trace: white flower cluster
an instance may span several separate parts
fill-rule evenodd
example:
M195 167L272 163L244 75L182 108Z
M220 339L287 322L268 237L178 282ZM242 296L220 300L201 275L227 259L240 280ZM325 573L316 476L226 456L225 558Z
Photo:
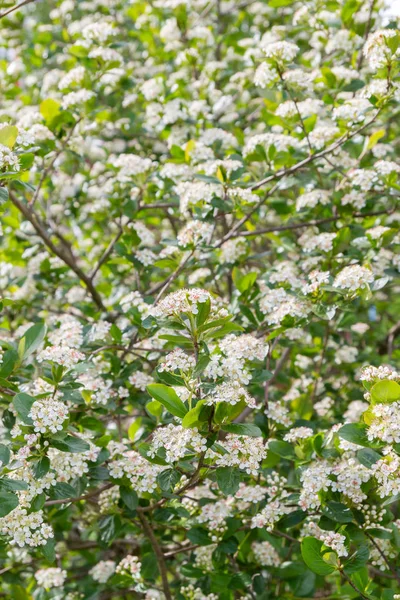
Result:
M121 181L129 181L130 178L146 172L153 167L153 163L151 159L143 158L134 154L120 154L113 162L114 167L120 169L119 176Z
M194 368L196 364L195 358L187 354L182 350L178 348L173 351L166 356L164 361L159 365L158 370L163 373L164 371L172 373L176 371L181 371L185 373L191 372Z
M249 407L254 408L256 407L256 402L254 398L250 396L246 389L235 382L231 383L225 382L214 388L209 396L206 398L205 403L211 405L221 402L225 402L229 404L234 405L243 400Z
M286 505L280 500L282 499L277 498L267 503L267 504L262 510L262 511L254 516L251 521L251 528L266 528L270 533L274 528L275 524L279 521L281 517L292 512L297 509Z
M184 247L192 245L196 246L197 245L205 243L209 243L214 228L212 224L202 222L202 221L193 220L186 224L184 228L178 233L177 239L180 246Z
M48 524L44 523L43 511L41 510L28 514L27 510L19 506L9 513L7 516L0 519L0 530L2 534L11 538L11 543L22 547L26 546L35 547L45 545L48 539L53 537L53 530Z
M357 264L354 264L346 267L339 272L334 281L333 285L338 288L354 292L365 288L374 281L373 273L367 268Z
M152 377L146 373L142 371L136 371L129 376L128 381L133 387L138 389L145 392L147 386L154 381Z
M119 486L112 486L112 487L103 491L99 494L98 501L99 508L101 513L105 514L111 511L115 510L116 507L120 498L120 491Z
M141 578L140 572L142 565L137 556L128 555L122 559L116 568L116 573L130 576L138 582Z
M207 546L201 546L195 550L195 558L194 565L202 570L211 572L213 569L212 555L214 551L217 547L217 544L211 544Z
M35 578L40 586L48 590L54 588L63 586L67 575L66 571L59 568L47 568L45 569L41 569L35 572Z
M266 457L266 449L261 438L255 438L228 434L225 440L219 442L226 452L226 454L217 457L217 466L235 466L245 471L249 474L257 475L260 464Z
M316 523L312 521L308 525L307 529L308 529L307 533L312 536L323 542L324 545L330 548L336 552L339 557L344 557L348 556L348 551L345 545L346 539L344 535L330 531L325 531L320 528Z
M101 449L90 442L90 449L84 452L74 453L63 452L55 448L49 448L47 453L51 463L52 469L56 472L57 481L63 482L67 482L75 478L81 476L89 471L89 462L95 462Z
M266 57L280 63L285 62L292 62L296 56L299 51L299 47L295 44L291 42L283 41L277 41L260 45Z
M116 567L116 563L111 560L104 560L98 562L89 572L92 578L97 582L102 584L107 582L110 577L114 574Z
M389 404L376 404L371 407L371 416L367 433L368 439L373 442L374 438L390 444L400 442L400 402L393 402Z
M63 345L54 345L46 348L39 352L37 356L38 362L48 361L53 362L68 369L74 367L79 362L85 360L85 355L77 350Z
M400 380L400 373L396 371L393 367L384 365L377 367L373 366L369 366L365 367L361 370L360 379L361 381L372 382L376 380L393 380L395 381Z
M0 145L0 169L19 171L20 167L18 155L13 152L7 147L1 144Z
M266 492L265 488L259 485L251 486L245 484L241 482L238 490L235 495L235 498L247 503L256 503L260 502L265 499Z
M313 436L314 434L313 430L308 427L302 426L293 428L284 436L284 440L288 442L295 442L299 440L306 439Z
M366 57L367 58L372 69L378 69L386 65L391 61L393 54L386 41L396 36L396 30L390 29L380 29L371 34L368 38L364 46L363 52Z
M197 315L199 311L199 305L203 304L209 300L211 303L211 308L213 316L224 317L228 314L225 308L220 307L208 291L198 288L183 289L168 295L151 308L151 314L157 317L168 317L181 314Z
M265 288L263 291L263 295L260 300L260 308L263 313L267 315L266 320L268 324L272 325L281 323L285 317L289 316L300 319L307 317L310 311L310 307L306 302L291 295L282 288L277 288L273 289Z
M153 464L148 461L135 451L125 451L123 457L109 462L109 470L111 478L119 479L125 476L128 478L134 490L139 493L154 491L157 486L157 476L165 467Z
M228 499L221 499L216 502L212 503L208 503L201 507L200 515L197 517L198 523L206 523L208 527L212 530L216 530L224 524L226 518L230 517L232 513L232 507Z
M169 424L167 426L156 429L153 434L152 439L152 445L148 453L149 457L154 457L160 448L165 449L166 456L165 460L169 463L177 462L189 452L194 451L198 453L205 452L207 448L206 443L206 438L201 435L195 428L184 428L180 425Z
M29 417L32 419L35 432L46 433L55 433L62 430L64 421L68 418L68 409L64 404L51 398L36 400L33 404L29 413Z
M263 566L270 566L277 567L281 564L281 560L278 553L269 541L264 541L262 542L253 542L252 547L257 563Z

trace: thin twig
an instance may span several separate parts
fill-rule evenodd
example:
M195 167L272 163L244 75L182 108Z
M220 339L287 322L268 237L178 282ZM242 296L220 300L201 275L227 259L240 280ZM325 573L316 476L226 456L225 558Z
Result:
M84 284L95 303L99 309L106 312L106 308L103 303L101 297L90 278L82 270L77 264L76 259L62 247L55 245L46 230L45 224L43 223L28 205L20 201L10 189L9 197L14 205L32 225L37 233L49 250L64 262L77 276Z
M151 544L155 553L161 577L163 588L164 593L166 600L172 600L172 597L169 585L166 565L164 556L161 549L150 523L146 517L142 512L138 512L138 515L143 527L143 529Z
M102 492L112 487L114 485L111 483L109 483L97 489L78 497L64 498L52 500L49 500L45 502L44 506L50 506L63 504L70 503L74 503L82 500L86 500L96 496Z
M0 19L17 10L22 7L35 1L36 0L23 0L22 2L18 4L4 12L0 14Z

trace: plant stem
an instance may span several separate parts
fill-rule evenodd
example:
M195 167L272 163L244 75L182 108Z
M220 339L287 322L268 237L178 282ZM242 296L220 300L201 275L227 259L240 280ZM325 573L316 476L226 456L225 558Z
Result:
M169 585L166 566L165 559L160 546L154 534L154 532L149 522L144 514L140 511L138 515L143 527L143 529L151 544L155 553L162 581L163 589L166 600L172 600L172 597Z

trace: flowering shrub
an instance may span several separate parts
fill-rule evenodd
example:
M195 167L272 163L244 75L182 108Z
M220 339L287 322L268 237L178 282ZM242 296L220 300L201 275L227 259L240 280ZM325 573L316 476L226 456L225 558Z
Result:
M0 217L0 350L0 596L17 600L141 598L148 600L227 600L312 598L390 600L400 598L400 371L399 270L399 172L400 30L386 17L380 0L307 1L151 0L26 1L14 6L7 0L0 15Z

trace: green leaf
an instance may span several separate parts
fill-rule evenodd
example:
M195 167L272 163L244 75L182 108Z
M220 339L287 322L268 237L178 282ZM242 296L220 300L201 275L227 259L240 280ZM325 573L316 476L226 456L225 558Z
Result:
M207 299L207 301L200 304L198 308L198 312L196 316L196 323L198 327L204 324L209 316L211 307L211 303L210 299Z
M5 491L7 492L11 491L11 492L24 490L24 491L28 489L28 485L25 481L6 478L2 478L1 480L0 478L0 489Z
M33 472L36 479L40 479L45 476L48 472L50 467L50 462L48 458L49 457L44 456L39 460L33 468Z
M236 287L241 293L245 292L253 286L256 281L258 276L257 272L251 272L246 274L242 274L237 267L234 267L232 273L232 278L234 283Z
M200 415L204 407L206 409L205 400L201 400L197 402L196 406L187 412L182 421L182 426L185 428L190 428L194 427L198 424L200 419Z
M367 467L367 468L371 468L376 462L382 458L380 454L372 449L368 448L364 448L357 451L357 457L360 463Z
M66 436L63 440L54 440L56 439L51 440L51 446L56 448L63 452L78 453L84 452L90 449L90 445L85 441L79 438L74 437L70 436Z
M207 531L202 528L198 527L194 527L186 532L186 537L194 544L202 546L209 545L213 542L212 541L209 536Z
M293 446L289 443L284 441L278 440L274 440L268 443L268 449L275 454L283 458L290 459L294 459L295 455Z
M10 459L10 449L4 444L0 444L0 458L1 464L0 466L6 466L8 463Z
M138 417L131 423L128 429L128 436L131 441L134 441L136 435L140 428L142 424L142 418ZM148 403L151 404L152 402ZM155 402L157 401L152 401Z
M157 481L160 487L163 491L167 491L169 492L173 490L175 486L179 481L181 477L180 473L174 469L170 468L162 471L157 477Z
M386 133L384 129L380 129L371 134L369 138L367 146L367 150L371 150L379 141L382 138L386 135Z
M373 385L370 391L371 395L371 404L382 403L391 403L395 401L400 399L400 386L396 381L382 380L384 381L379 381Z
M54 562L56 558L55 549L55 540L56 539L52 538L47 541L45 545L39 547L43 555L46 559L48 561L52 563Z
M369 550L367 545L362 545L349 559L344 562L344 569L345 573L349 575L361 569L367 563L369 556Z
M42 493L34 497L34 498L31 503L30 507L30 511L32 512L36 512L42 509L46 500L46 494Z
M43 341L46 334L46 328L45 324L41 323L37 323L28 329L21 340L19 348L21 347L22 352L19 352L21 359L25 359L37 349Z
M162 405L159 401L155 400L152 400L146 404L145 408L148 413L158 419L161 417L163 408L162 409Z
M59 102L51 98L49 98L44 100L40 103L39 108L40 112L44 118L47 125L51 124L54 118L59 114L61 105Z
M18 128L10 125L6 125L0 129L0 144L7 147L12 150L15 144L18 134Z
M349 523L353 521L354 517L352 511L345 505L339 502L329 501L331 502L327 502L327 505L322 507L321 512L330 519L338 523Z
M56 485L51 487L49 493L50 496L55 499L68 499L77 497L77 493L76 489L69 484L65 482L57 482Z
M234 423L230 424L222 425L222 430L232 434L241 435L253 437L262 437L262 432L258 426L251 424L243 424Z
M339 437L347 441L358 445L367 447L371 445L366 434L367 428L366 424L358 424L353 423L342 426L338 433Z
M301 553L304 561L311 571L319 575L323 576L331 574L335 569L333 565L326 563L323 559L321 551L322 546L322 542L313 537L305 537L301 543Z
M32 425L33 422L29 415L31 409L33 404L37 399L25 393L22 392L15 395L12 403L20 418L25 424Z
M185 406L178 396L176 392L171 388L163 384L151 384L147 386L147 390L152 397L159 402L172 414L182 419L186 414L188 412Z
M234 495L239 488L240 478L240 473L237 468L229 467L218 467L215 472L218 485L220 490L226 495Z
M2 518L9 514L13 510L19 505L18 497L15 493L11 492L4 491L0 491L0 518Z
M132 511L136 509L138 505L138 497L136 491L133 490L127 487L121 487L120 490L120 496L125 505Z
M8 189L4 187L0 187L0 207L8 201L9 197Z

